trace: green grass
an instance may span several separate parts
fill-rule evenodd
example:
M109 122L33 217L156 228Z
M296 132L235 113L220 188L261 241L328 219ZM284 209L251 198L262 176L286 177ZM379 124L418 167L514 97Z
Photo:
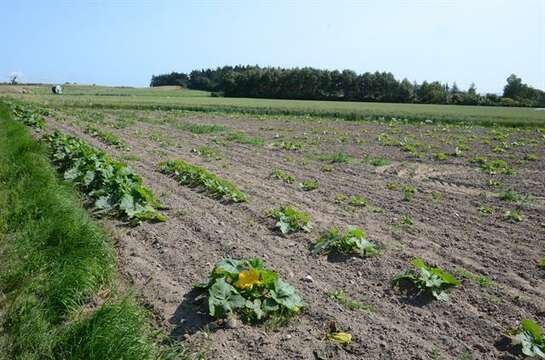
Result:
M373 159L369 159L369 164L370 164L376 167L385 166L390 164L390 161L386 159L382 158L371 158Z
M470 280L474 282L479 284L480 286L485 288L494 285L493 281L486 277L481 275L477 275L465 269L461 268L457 268L454 272L454 274L460 277L460 278Z
M412 104L376 103L325 101L233 98L211 97L205 92L191 90L150 88L119 88L84 86L69 86L65 88L65 95L61 96L50 94L49 87L31 87L33 94L18 95L12 94L6 95L37 103L47 103L55 107L112 108L143 109L157 109L168 110L173 109L203 112L238 113L253 115L285 115L336 118L348 120L390 120L394 119L411 122L419 122L423 121L465 123L476 125L491 126L495 124L516 127L532 127L545 125L545 112L529 108Z
M369 314L373 312L373 310L371 306L350 298L343 290L337 290L328 294L330 298L334 300L338 303L342 305L342 306L351 310L358 310Z
M349 161L349 157L347 154L340 152L333 154L327 154L318 156L319 161L326 161L332 163L346 163Z
M265 140L260 138L248 136L247 134L240 132L231 132L225 136L225 140L231 142L247 145L252 145L256 146L263 145Z
M4 295L0 307L0 359L150 359L158 357L159 350L154 341L146 335L150 332L146 313L115 288L116 267L113 249L107 236L90 218L71 187L58 179L41 145L35 142L24 127L10 118L6 106L0 104L0 233L0 293ZM103 288L110 294L102 306L93 305L93 298L100 300L97 294Z
M545 270L545 257L541 257L538 262L538 266L540 269Z

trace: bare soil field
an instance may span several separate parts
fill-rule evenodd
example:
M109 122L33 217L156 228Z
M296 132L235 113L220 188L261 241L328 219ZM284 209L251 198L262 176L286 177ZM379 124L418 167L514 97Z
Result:
M497 343L507 329L517 326L521 318L545 319L545 272L535 265L545 253L545 133L534 130L322 120L205 116L172 111L84 110L55 111L47 121L48 130L57 129L80 138L131 165L167 208L168 221L131 228L118 221L104 220L116 238L121 270L156 317L158 324L194 351L201 351L207 359L513 359L519 355L505 350ZM286 326L272 329L235 322L217 322L209 316L206 302L192 286L205 281L215 263L223 258L259 257L295 287L306 303L305 311ZM457 275L463 282L451 291L449 303L408 296L390 285L391 277L406 268L410 259L416 255ZM157 170L159 162L177 158L200 166L235 184L248 195L247 203L223 203L194 188L185 187ZM358 226L380 247L380 253L372 257L311 256L308 246L330 227L344 228L349 225ZM280 235L266 211L287 204L308 213L314 226L312 232ZM504 159L513 174L489 174L472 158ZM330 322L354 336L351 344L343 347L325 339ZM91 126L114 134L121 142L114 147L86 130ZM363 307L352 310L330 296L340 290ZM298 180L291 184L270 177L272 169L280 169ZM305 179L318 179L318 189L304 192L298 184ZM389 184L411 185L415 192L409 198ZM353 195L368 199L366 206L358 206L349 201ZM197 131L192 125L215 125L215 131ZM288 150L290 144L299 144L300 150ZM510 189L514 199L504 195Z

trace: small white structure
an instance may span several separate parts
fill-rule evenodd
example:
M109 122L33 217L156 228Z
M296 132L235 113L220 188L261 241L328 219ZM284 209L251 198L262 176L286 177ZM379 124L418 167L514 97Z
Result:
M55 94L62 94L63 92L63 87L60 85L56 85L52 87L52 92Z

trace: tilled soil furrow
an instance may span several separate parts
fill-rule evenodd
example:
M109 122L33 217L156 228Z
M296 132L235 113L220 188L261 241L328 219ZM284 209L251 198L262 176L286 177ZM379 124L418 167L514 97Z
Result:
M209 135L193 135L168 124L138 123L116 132L138 157L131 164L157 196L167 207L168 222L158 224L145 224L133 229L122 226L116 221L107 221L116 234L122 270L136 286L163 326L192 346L203 346L209 349L208 355L215 359L312 359L319 358L352 359L425 359L436 350L446 359L456 359L467 348L479 359L496 359L502 354L492 345L503 330L517 323L521 317L539 318L545 314L545 286L528 262L528 254L534 254L544 235L534 232L541 208L532 209L526 222L516 224L483 217L472 206L479 202L473 175L456 180L445 180L443 174L411 178L398 163L384 171L358 163L340 164L333 173L320 172L322 162L311 159L307 165L285 161L285 156L304 157L318 152L330 154L345 148L343 143L305 147L302 154L241 144L212 144ZM213 329L206 337L200 329L211 324L204 304L193 297L192 285L206 280L206 275L216 261L225 257L261 257L284 278L294 285L308 304L307 311L284 328L268 332L250 325ZM409 259L415 255L453 270L454 265L490 278L496 284L483 288L473 280L466 280L452 292L450 304L420 302L405 297L389 285L390 277L405 268ZM249 202L240 204L224 204L196 190L179 185L175 180L156 171L160 160L181 158L202 166L234 183L250 195ZM382 248L381 255L371 258L310 256L308 247L319 235L319 231L331 226L343 227L350 224L361 226ZM317 228L310 234L296 234L284 237L273 231L265 210L288 202L309 213ZM195 117L183 121L219 124L257 136L263 127L290 124L290 136L301 135L303 127L313 127L307 122L242 122L228 119ZM268 177L275 166L301 179L313 177L319 180L320 188L309 193ZM120 159L128 153L105 145L74 126L51 119L51 126L77 136ZM354 342L344 350L323 339L329 320L354 335ZM359 209L335 202L335 193L365 196L373 206L384 208L384 213L372 213L365 207ZM370 313L347 309L330 298L328 294L339 289L372 308ZM223 160L206 162L189 152L192 148L205 145L221 148ZM403 201L401 192L384 189L387 182L409 183L419 190L411 201ZM381 125L342 124L335 124L349 131L369 130L366 138L373 139L386 128ZM372 152L400 161L408 161L400 150L387 147ZM376 143L344 150L355 158ZM148 136L157 132L174 145L162 145ZM428 195L433 190L442 190L444 197L435 203ZM402 215L411 215L413 226L400 226ZM467 173L483 178L474 168ZM502 206L498 199L491 199L493 206ZM273 141L274 129L266 137ZM464 172L464 166L456 165L459 172ZM409 161L408 169L416 167Z

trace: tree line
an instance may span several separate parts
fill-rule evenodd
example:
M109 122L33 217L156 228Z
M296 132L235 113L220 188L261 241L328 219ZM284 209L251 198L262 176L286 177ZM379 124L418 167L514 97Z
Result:
M367 72L359 74L351 70L322 70L309 67L288 69L284 68L251 66L227 66L211 69L193 70L189 74L173 72L169 74L153 75L149 86L177 85L191 89L210 91L217 96L263 98L381 102L439 104L484 105L521 106L545 106L545 92L531 87L514 74L508 77L502 96L494 94L478 94L474 83L466 90L461 89L455 84L442 83L438 81L417 83L405 79L397 80L391 72Z

